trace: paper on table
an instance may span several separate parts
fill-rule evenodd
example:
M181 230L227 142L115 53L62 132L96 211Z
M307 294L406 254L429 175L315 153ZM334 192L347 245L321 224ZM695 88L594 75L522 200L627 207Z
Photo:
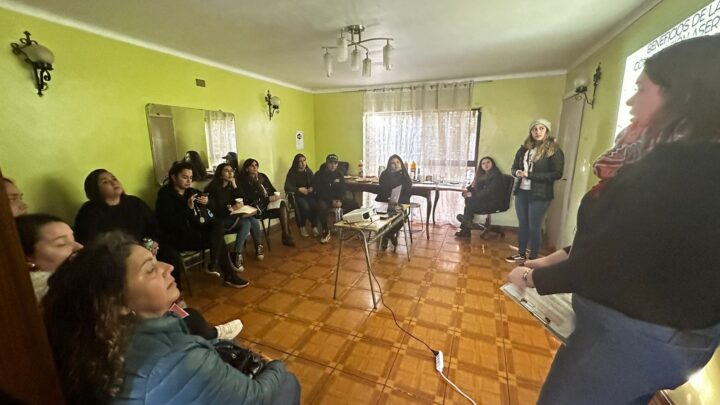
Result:
M572 294L557 294L540 296L534 288L526 288L522 293L513 283L507 283L500 288L503 292L533 315L542 325L562 341L566 342L568 337L574 331L575 325L575 315L571 304Z
M277 199L279 200L273 201L268 203L267 209L270 210L275 209L279 209L282 201L282 199Z
M232 211L231 214L232 215L251 216L256 214L257 213L257 209L249 205L244 205L240 208Z

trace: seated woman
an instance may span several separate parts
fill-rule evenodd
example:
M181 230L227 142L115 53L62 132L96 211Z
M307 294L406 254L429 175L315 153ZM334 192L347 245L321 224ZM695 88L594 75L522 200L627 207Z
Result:
M228 260L227 247L224 240L224 232L221 221L216 221L214 217L215 206L208 196L191 187L193 178L191 164L184 162L175 162L170 169L165 184L159 189L156 202L156 213L160 227L160 243L170 245L178 251L197 250L210 248L211 258L210 268L205 271L211 274L223 277L225 285L236 288L246 287L249 283L237 275Z
M259 167L258 161L249 157L244 162L241 169L240 179L240 183L243 193L247 200L246 203L259 209L259 214L261 219L272 218L279 218L282 231L282 243L287 246L295 246L289 227L289 210L285 201L281 199L279 194L265 174L258 171ZM280 200L279 208L272 209L268 209L268 204Z
M23 200L23 194L19 188L15 184L12 180L4 177L0 177L4 186L6 195L8 197L11 210L13 217L17 217L26 213L27 211L27 206Z
M237 229L236 242L231 257L232 262L239 271L244 271L242 254L242 250L251 231L255 241L261 240L262 236L259 221L253 216L243 217L236 215L230 215L231 212L242 207L244 200L241 190L237 185L235 178L235 171L231 165L227 163L221 163L216 169L212 180L204 190L215 203L218 208L216 215L216 220L221 222L224 230L230 230ZM256 245L256 254L260 260L264 257L263 248L261 244Z
M275 404L299 404L300 384L281 361L271 361L252 379L224 362L209 340L189 334L185 324L173 313L168 313L168 309L180 294L171 275L172 266L155 260L150 252L116 231L103 236L65 262L49 281L49 290L42 303L44 320L66 401L70 403L134 403Z
M489 212L501 206L505 196L506 190L503 175L497 167L493 158L486 156L481 159L472 183L463 194L465 198L465 206L464 213L457 216L458 221L460 221L460 230L454 234L456 237L467 238L471 237L472 220L475 213Z
M36 297L39 302L47 292L47 280L70 255L83 247L80 243L76 242L72 228L59 218L48 214L28 214L16 217L15 221L24 255L30 270L31 279Z
M334 154L329 154L326 158L326 162L321 165L314 177L313 182L313 186L318 204L318 218L322 234L320 242L324 244L330 240L330 230L328 226L327 220L330 210L340 208L345 212L358 208L358 204L354 200L345 198L344 197L346 187L343 173L338 168L338 156Z
M388 202L392 192L397 186L402 186L399 201L393 202L396 204L408 204L410 201L412 181L408 174L402 159L397 155L392 155L389 159L385 170L380 174L379 181L379 189L375 200L379 202ZM388 240L390 240L396 249L398 244L397 237L398 231L402 228L403 224L402 222L396 225L383 236L381 243L381 249L384 250L388 248Z
M306 158L303 154L297 154L294 158L291 166L287 173L284 187L285 193L294 193L295 209L296 207L295 216L300 232L303 237L309 237L310 234L305 227L307 221L309 221L312 227L312 232L315 237L319 236L319 231L317 228L317 203L313 195L313 189L312 185L313 177L313 173L311 169L307 167Z
M185 153L184 161L188 163L192 166L193 180L197 182L201 182L205 180L210 178L210 176L207 172L207 166L202 159L199 153L193 150L190 150Z
M126 194L120 181L111 173L104 169L95 169L85 178L84 185L85 194L89 201L85 202L81 207L75 217L75 236L80 243L87 244L99 234L114 230L121 230L129 234L138 242L147 238L157 242L159 235L159 227L153 213L146 203L138 197ZM165 244L161 247L155 242L153 247L161 261L172 264L179 271L183 263L177 250L170 245ZM179 285L180 277L176 277Z
M72 230L63 220L50 214L27 214L14 219L23 251L30 270L31 279L37 300L40 302L48 290L48 279L66 259L84 246L76 241ZM183 319L187 325L191 333L209 339L233 339L242 330L242 321L236 320L213 327L208 325L201 313L193 308L184 308L188 315Z

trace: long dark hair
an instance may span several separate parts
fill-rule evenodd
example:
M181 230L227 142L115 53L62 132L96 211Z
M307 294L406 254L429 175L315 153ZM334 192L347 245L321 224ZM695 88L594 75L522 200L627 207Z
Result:
M395 154L392 154L388 159L387 164L385 170L380 174L382 175L387 173L387 174L391 173L390 170L391 161L395 158L397 158L400 162L400 173L401 175L409 178L409 175L406 168L403 160L399 155Z
M479 180L486 180L492 177L499 176L503 174L498 167L494 159L489 156L485 156L479 160L475 174L475 178L473 182L475 183ZM482 160L488 160L492 162L492 168L486 172L486 171L482 169Z
M106 403L119 392L123 381L124 354L135 323L135 316L127 311L125 294L126 274L126 260L130 254L130 247L135 244L129 236L120 232L113 232L99 236L94 243L71 256L48 280L49 290L41 303L44 321L67 402L72 403Z
M172 180L172 177L177 175L184 170L193 170L192 166L190 163L182 161L175 161L169 170L167 178L164 180L163 184L174 185L174 180Z
M646 60L644 71L651 81L662 88L664 103L651 118L647 131L646 139L662 142L672 140L673 135L684 134L686 140L717 140L720 136L720 115L717 110L720 103L720 76L717 71L720 64L720 34L683 40L657 53Z
M252 158L248 158L243 162L240 174L246 181L250 181L256 183L260 181L260 176L258 170L258 174L256 178L251 177L248 171L248 168L254 163L256 163L259 169L259 162L256 160Z
M213 191L222 189L224 180L222 176L223 176L223 169L228 166L232 168L232 165L229 163L220 163L216 168L211 181L206 187L206 190L213 190Z
M185 161L191 164L193 173L193 177L197 180L202 180L207 177L207 171L206 166L198 152L193 150L186 151L186 157Z
M19 216L15 218L15 223L23 250L26 257L33 255L35 250L35 245L39 239L40 235L40 229L47 224L56 222L65 223L63 220L56 216L42 213L36 213L34 214L28 214Z
M313 173L309 166L307 166L307 159L305 155L300 153L299 153L294 156L294 157L291 165L287 173L287 177L293 174L294 173L299 171L298 167L300 158L305 158L306 160L306 172L307 170L311 176Z

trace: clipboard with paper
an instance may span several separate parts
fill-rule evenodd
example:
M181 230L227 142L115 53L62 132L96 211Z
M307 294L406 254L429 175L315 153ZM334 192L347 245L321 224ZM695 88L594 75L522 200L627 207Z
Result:
M523 292L511 283L507 283L500 288L506 295L521 306L540 322L542 326L564 343L566 343L568 338L575 328L575 315L571 304L572 294L557 294L540 296L534 288L526 288Z

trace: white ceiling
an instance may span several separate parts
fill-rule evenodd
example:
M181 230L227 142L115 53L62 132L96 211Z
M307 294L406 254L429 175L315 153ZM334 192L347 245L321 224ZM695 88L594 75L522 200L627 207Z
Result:
M565 70L591 49L636 18L659 0L396 0L112 0L25 0L21 1L0 0L0 6L36 15L165 51L180 54L297 87L315 91L411 82L520 75ZM373 63L373 78L363 78L359 72L351 72L347 63L336 63L332 79L325 77L321 45L334 45L341 26L360 23L367 27L363 37L387 36L395 38L393 71L382 70L382 41L370 46Z

